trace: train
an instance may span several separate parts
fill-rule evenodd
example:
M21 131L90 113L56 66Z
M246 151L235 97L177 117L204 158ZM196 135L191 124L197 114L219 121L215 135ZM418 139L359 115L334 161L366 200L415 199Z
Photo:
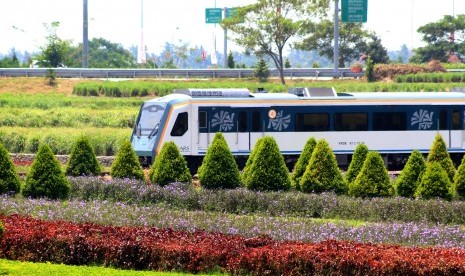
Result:
M378 151L383 157L387 167L394 170L403 166L414 148L427 155L437 133L441 135L452 158L456 163L460 161L465 151L465 92L370 92L338 93L332 88L322 87L318 88L298 87L289 89L287 93L269 93L262 89L252 92L244 88L232 89L174 89L171 94L143 102L138 113L131 138L132 146L143 165L148 166L153 162L165 142L174 141L187 161L191 170L195 172L217 132L222 132L232 153L238 162L239 166L243 165L258 139L267 135L274 137L290 169L299 156L308 138L324 139L329 143L341 167L347 167L355 149L359 144L364 144L371 150Z

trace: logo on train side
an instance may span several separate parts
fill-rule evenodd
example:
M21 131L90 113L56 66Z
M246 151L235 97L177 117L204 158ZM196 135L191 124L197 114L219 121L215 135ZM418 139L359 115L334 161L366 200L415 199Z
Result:
M420 109L420 110L414 112L414 113L411 118L411 126L413 126L418 123L418 129L429 129L432 127L433 123L433 116L434 112Z
M269 121L268 128L272 128L273 130L278 131L284 130L288 128L291 120L290 118L290 114L289 114L286 116L283 115L283 111L282 110L277 112L275 117L274 118L270 118Z
M218 112L214 114L211 123L211 127L215 127L219 125L219 131L229 131L233 128L234 124L234 113L224 112L226 111L220 111L218 114Z

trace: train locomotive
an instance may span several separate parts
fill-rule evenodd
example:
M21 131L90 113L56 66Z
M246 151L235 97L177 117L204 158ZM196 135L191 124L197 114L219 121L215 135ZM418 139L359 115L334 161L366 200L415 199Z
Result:
M136 120L131 139L132 145L142 164L148 166L154 161L163 144L168 141L174 141L188 162L191 170L195 172L213 139L215 133L222 132L232 153L236 156L239 164L243 164L258 138L268 135L274 137L286 161L290 164L298 158L307 140L311 137L328 141L341 167L347 166L357 145L366 144L369 149L381 153L388 168L394 169L403 165L412 151L417 149L426 154L429 150L435 137L438 133L442 136L453 159L458 163L465 152L465 134L464 130L465 110L465 93L459 92L373 92L339 93L329 88L292 88L286 93L267 93L263 90L252 93L246 89L213 89L176 89L170 95L145 101L142 105Z

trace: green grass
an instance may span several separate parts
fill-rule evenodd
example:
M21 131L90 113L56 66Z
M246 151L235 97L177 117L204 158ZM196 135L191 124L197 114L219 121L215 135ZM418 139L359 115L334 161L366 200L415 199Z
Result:
M95 266L78 266L58 264L25 262L5 260L6 259L0 259L0 275L23 276L48 276L57 275L64 276L71 275L69 276L82 275L93 275L97 276L104 275L115 275L122 276L126 275L143 276L170 276L193 275L185 273L163 272L146 271L124 270ZM218 273L216 274L195 274L198 275L225 275Z

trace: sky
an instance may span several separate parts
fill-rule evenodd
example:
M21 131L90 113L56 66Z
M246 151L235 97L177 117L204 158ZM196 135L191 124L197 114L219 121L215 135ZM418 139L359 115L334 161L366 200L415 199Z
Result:
M144 7L144 42L148 52L159 53L166 41L177 44L188 42L192 46L201 46L209 52L216 48L218 52L223 53L224 31L216 24L205 24L205 9L231 7L254 3L256 0L88 0L89 39L101 37L113 42L122 44L126 48L139 45L141 40L141 1ZM0 0L0 53L7 54L13 47L18 51L38 51L40 46L44 46L47 33L43 23L60 22L58 32L59 38L72 40L75 45L82 42L83 0ZM368 0L368 20L365 24L366 28L377 33L381 37L383 45L389 50L399 50L402 44L415 48L424 45L416 31L422 25L439 20L445 15L465 14L465 0ZM228 49L239 50L232 42L228 42Z

